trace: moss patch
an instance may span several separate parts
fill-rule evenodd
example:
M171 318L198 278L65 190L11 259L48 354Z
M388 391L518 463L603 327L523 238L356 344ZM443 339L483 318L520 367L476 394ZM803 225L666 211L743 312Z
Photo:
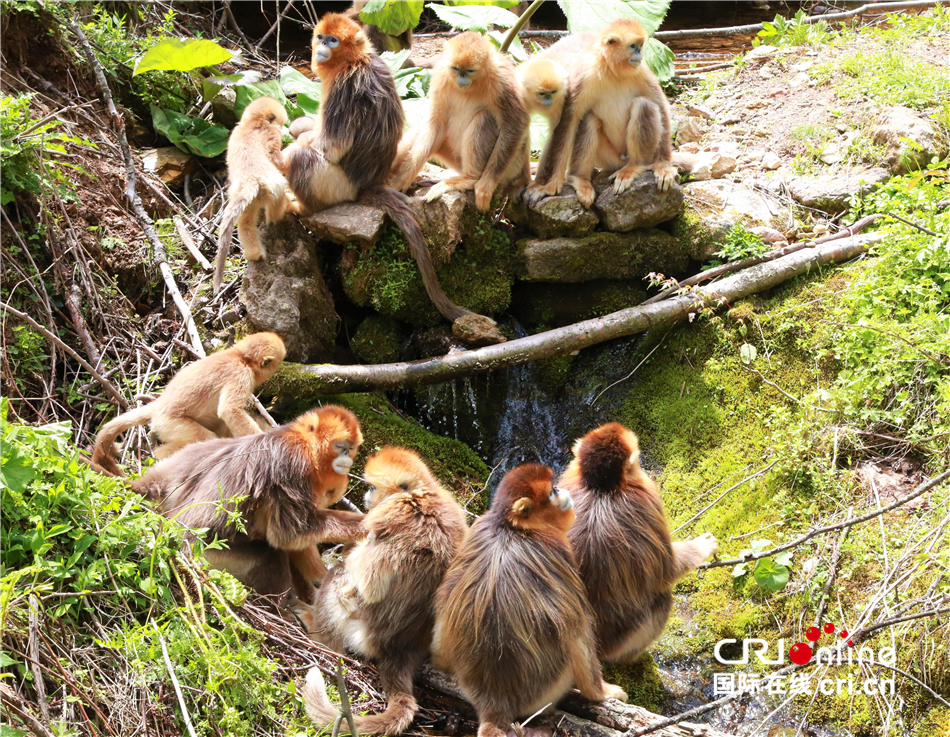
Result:
M360 324L350 344L353 351L363 362L370 364L376 364L392 362L399 360L402 349L406 336L397 320L383 316L371 315Z
M374 248L358 256L353 266L343 266L343 286L349 298L359 305L373 308L382 314L399 318L415 326L426 327L438 324L444 320L428 298L419 270L411 257L404 235L392 228ZM502 313L510 305L513 276L513 254L510 239L505 231L495 230L485 244L461 244L454 252L449 263L436 269L440 284L451 300L481 314L492 315Z
M642 707L656 713L662 713L662 709L666 696L655 662L650 654L646 653L633 663L625 664L608 664L603 666L603 676L605 681L618 685L628 693L628 702Z

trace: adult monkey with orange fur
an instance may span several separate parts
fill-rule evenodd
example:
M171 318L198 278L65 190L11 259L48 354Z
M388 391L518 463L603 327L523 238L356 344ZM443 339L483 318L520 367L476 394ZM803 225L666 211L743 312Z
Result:
M467 533L465 513L449 492L443 489L417 454L404 448L386 447L367 461L363 476L370 489L366 496L368 511L364 523L369 535L349 552L342 564L332 569L312 607L296 609L307 627L310 637L342 653L344 648L375 662L389 703L383 713L355 717L356 729L361 734L399 735L409 726L418 708L413 692L413 679L429 655L433 630L435 593ZM320 726L332 724L339 710L329 702L321 673L316 667L309 672L303 698L309 716Z
M392 182L397 189L406 190L411 186L427 160L433 156L458 173L443 180L431 188L424 198L432 202L448 191L474 189L477 209L484 212L489 210L494 192L500 186L524 186L530 154L527 135L529 118L513 66L506 56L497 51L486 37L473 32L464 32L448 40L430 83L428 121L412 138L403 143Z
M323 16L314 31L312 67L322 82L322 98L318 126L301 134L284 152L289 183L298 201L294 210L303 213L311 213L338 203L360 199L384 209L395 224L404 232L430 298L441 314L453 322L463 317L484 320L487 330L492 330L494 322L454 304L440 287L421 228L406 196L384 185L393 163L404 124L402 107L391 72L373 51L365 34L357 24L340 14L331 13ZM495 330L498 340L505 339Z
M529 715L555 702L575 684L585 698L598 701L610 698L627 699L622 689L603 681L591 620L591 611L566 534L575 520L570 494L552 487L552 470L538 464L525 464L506 474L498 488L489 511L472 526L469 537L453 563L437 595L435 632L433 646L434 666L455 672L460 687L475 707L479 718L478 737L503 737L515 717Z
M339 406L329 405L303 414L293 422L260 435L208 441L189 446L172 458L154 465L130 487L159 504L163 514L190 529L206 529L206 538L227 540L227 550L205 550L205 557L214 568L225 570L260 594L282 594L292 587L298 598L310 602L316 597L314 587L327 573L316 546L322 542L351 543L364 538L363 514L328 509L341 500L347 489L349 470L362 439L358 421L351 411ZM239 531L229 512L238 512L244 529Z
M571 69L571 89L560 120L552 135L548 158L540 161L535 183L528 188L526 199L532 204L561 190L565 170L570 174L567 178L584 207L590 207L596 194L590 181L594 167L612 172L615 192L627 191L636 177L648 170L653 172L660 190L667 190L675 180L676 170L672 163L671 129L669 103L654 74L643 61L642 49L648 37L641 25L632 19L619 19L609 24L600 35L586 34L562 40L542 54L553 59L563 58L565 66Z
M568 532L595 616L600 658L605 660L630 662L638 657L660 636L668 619L672 603L671 587L675 581L692 570L718 550L717 540L708 532L689 542L672 542L657 487L639 466L639 448L636 435L617 423L610 423L588 433L574 444L574 457L559 483L573 495L578 522Z
M214 293L219 290L222 282L227 255L235 222L245 258L250 261L265 257L258 230L258 221L262 210L267 223L275 222L283 217L290 203L286 193L287 182L283 174L282 129L287 121L287 114L283 106L274 98L262 97L253 101L247 106L229 138L226 160L230 182L228 203L222 216L213 282Z
M268 380L283 361L286 353L283 341L275 333L263 332L243 338L230 348L215 353L185 366L174 376L160 396L151 403L125 413L108 422L98 433L92 456L92 467L111 476L125 476L118 464L119 449L115 446L116 437L130 428L150 423L152 435L161 443L152 451L155 459L165 459L189 444L221 437L235 437L262 433L263 429L245 409L254 389Z

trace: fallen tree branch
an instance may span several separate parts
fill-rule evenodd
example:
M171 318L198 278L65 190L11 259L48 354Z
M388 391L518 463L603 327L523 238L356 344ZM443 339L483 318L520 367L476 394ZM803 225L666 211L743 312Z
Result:
M125 122L115 106L103 69L76 19L72 18L70 22L70 28L79 39L82 45L88 61L93 70L100 91L116 129L116 134L123 156L126 172L126 195L132 206L134 215L150 244L167 288L176 306L181 314L192 345L203 357L204 351L199 334L190 310L183 298L177 286L162 243L155 230L151 219L146 212L136 191L136 175L134 162L125 130ZM230 14L230 9L226 6L226 10Z
M929 8L937 4L936 0L912 0L907 2L887 2L867 4L845 12L811 16L803 19L803 23L812 24L823 21L833 21L846 19L878 11L889 12L900 9ZM738 26L700 29L689 29L670 31L660 31L654 34L654 38L662 41L695 38L701 38L756 33L764 28L762 23Z
M435 384L476 373L498 369L540 359L568 354L609 340L645 332L681 321L703 308L722 302L728 303L773 287L823 265L844 262L865 252L870 244L884 238L879 233L840 239L828 244L790 254L771 262L757 265L730 276L717 283L714 289L702 287L685 294L679 294L658 304L634 306L605 316L488 347L418 361L373 365L284 365L261 391L266 396L278 396L286 389L288 396L309 396L335 393L386 390L421 384Z
M911 493L898 499L886 507L881 508L860 517L848 519L836 524L812 530L790 542L765 551L733 559L712 561L701 564L698 568L700 570L735 565L768 557L795 547L818 535L848 527L870 520L907 503L929 491L950 478L950 468L939 475L921 485Z
M123 411L128 408L128 403L121 395L114 386L87 361L52 332L37 322L28 315L5 303L0 302L1 309L26 322L75 359L102 387L111 398Z
M813 624L816 628L820 626L826 610L829 594L837 576L843 545L850 532L851 526L849 525L842 528L840 535L836 542L833 552L833 559L828 578L823 589L822 595ZM851 516L852 511L849 507L848 516Z

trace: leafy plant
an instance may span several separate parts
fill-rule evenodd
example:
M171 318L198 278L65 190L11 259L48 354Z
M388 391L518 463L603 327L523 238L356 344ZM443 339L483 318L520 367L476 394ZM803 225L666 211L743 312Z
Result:
M743 562L734 567L732 573L734 578L742 577L752 570L753 579L760 588L766 589L774 593L779 591L785 587L789 580L789 567L791 563L792 555L791 551L785 551L772 557L767 556L756 561ZM740 552L740 558L760 553L772 547L772 542L766 539L759 539L751 542L751 548L745 549Z
M730 230L726 237L726 244L714 255L725 262L738 261L763 255L771 250L761 237L747 230L739 224L735 224Z
M163 110L152 104L151 109L153 124L157 132L168 138L170 142L184 151L205 157L215 157L226 151L229 134L228 130L222 126L211 123L203 119L190 117L170 110Z
M153 70L166 71L190 71L202 67L209 67L230 60L233 54L216 43L206 39L189 39L163 38L147 50L135 66L134 76Z
M773 21L763 23L763 30L759 31L753 45L757 46L764 42L770 45L779 46L795 46L825 43L833 37L834 33L826 21L819 20L812 23L808 22L809 17L804 9L800 9L793 18L787 19L780 15L776 15Z

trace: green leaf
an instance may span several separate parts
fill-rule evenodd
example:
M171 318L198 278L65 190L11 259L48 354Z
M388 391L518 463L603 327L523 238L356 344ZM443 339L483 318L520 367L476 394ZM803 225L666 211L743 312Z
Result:
M745 343L740 348L740 357L743 363L747 365L751 364L757 357L757 349L752 344Z
M783 566L787 566L791 565L792 561L793 551L784 551L774 556L774 560L776 564Z
M28 732L5 725L0 725L0 737L18 737L22 735L28 735Z
M787 585L789 578L789 572L788 568L782 565L778 565L770 558L767 557L759 560L754 571L754 578L756 582L760 587L768 589L774 593L781 590Z
M558 0L559 5L567 17L569 30L573 34L585 32L599 32L610 22L619 18L633 18L642 24L648 36L652 36L659 28L671 4L671 0L589 0L582 2Z
M3 651L4 652L0 652L0 667L7 667L13 665L20 664L21 662Z
M235 115L240 118L244 110L250 102L261 97L271 97L279 101L287 110L290 120L299 116L296 106L290 103L282 89L281 85L276 79L236 88L235 92L236 96L234 110Z
M3 458L0 467L0 485L8 488L17 494L21 494L32 481L35 475L33 465L22 451L17 448L8 447L4 450L11 454Z
M751 543L753 553L760 553L771 548L773 544L770 540L766 539L758 539Z
M737 578L747 573L748 563L741 563L732 568L732 573L733 577Z
M308 114L315 114L319 108L321 96L321 86L292 67L287 66L280 70L280 86L283 93L287 96L296 95L296 104L304 112Z
M388 35L397 36L418 25L423 8L423 0L369 0L364 7L360 14L360 19L365 23L376 26L379 30Z
M190 71L199 67L212 66L231 59L233 54L212 41L205 39L189 39L184 41L172 38L166 38L160 40L143 55L136 66L133 76L152 70L171 71Z
M665 44L653 38L649 38L644 48L644 60L657 77L660 82L664 82L672 78L674 71L674 65L675 55Z
M519 4L519 0L445 0L445 4L451 6L480 5L491 5L502 8L511 8L516 6Z
M508 52L514 61L521 63L527 61L528 55L520 39L516 35L509 47ZM499 49L508 32L496 31L490 31L487 35L495 46Z
M387 66L393 75L397 74L402 68L403 65L409 57L411 53L411 49L407 49L397 52L386 51L379 56Z
M157 132L165 136L179 149L199 156L211 158L219 155L226 150L230 131L223 127L198 118L192 118L170 110L163 110L151 104L153 124Z
M430 7L442 21L457 29L464 31L487 32L490 26L495 25L510 29L518 19L517 15L505 9L490 5L480 5L453 7L430 3Z

